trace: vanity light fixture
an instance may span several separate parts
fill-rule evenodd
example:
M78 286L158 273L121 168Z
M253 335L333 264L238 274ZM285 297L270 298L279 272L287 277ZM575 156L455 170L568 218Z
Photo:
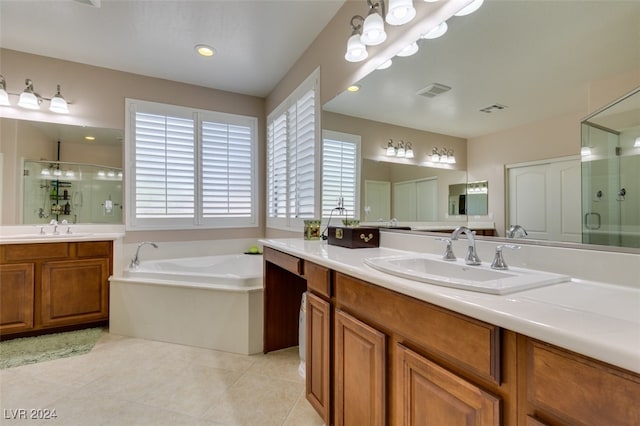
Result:
M3 76L1 74L0 77L0 106L9 106L10 104L8 93L6 90L6 82Z
M60 86L58 83L57 88L57 92L54 96L50 101L50 105L49 110L53 112L62 113L69 113L68 106L67 102L62 96L60 92Z
M413 6L413 0L389 0L387 14L385 19L388 24L393 25L402 25L407 23L411 21L416 15L416 10Z
M395 156L395 152L396 152L395 148L393 145L393 141L390 139L387 146L386 151L386 155L389 156Z
M60 92L60 85L57 85L57 93L51 98L47 98L42 96L35 92L33 82L32 80L27 78L25 81L26 88L20 93L9 93L6 89L6 82L3 76L0 75L0 105L8 106L12 105L9 99L9 95L20 96L17 105L25 109L38 110L40 109L40 104L45 100L50 102L49 109L50 111L58 113L69 113L68 103L62 96Z
M365 45L361 40L362 26L364 22L364 18L360 15L356 15L351 18L350 24L352 28L352 33L347 44L347 50L345 54L345 59L350 62L360 62L368 57L368 53ZM361 23L357 23L357 21L361 21Z
M376 69L379 70L383 70L388 68L391 67L392 63L392 59L388 59L388 60L379 65Z
M397 56L402 57L406 57L411 56L418 52L419 48L417 42L413 42L404 48L399 52L398 51Z
M18 106L28 109L36 110L40 108L39 103L38 96L34 93L33 82L29 79L25 80L26 87L19 97Z
M587 146L583 146L582 148L581 146L581 150L580 152L581 156L590 156L591 154L591 148Z
M453 15L459 17L468 15L478 10L482 5L484 1L485 0L474 0L474 1L466 6L456 13Z
M410 142L404 143L404 141L399 141L397 147L395 147L391 138L388 143L387 147L385 151L386 152L386 156L391 157L406 158L410 158L408 159L414 158L414 152L412 146Z
M429 157L432 163L447 164L455 164L456 161L453 149L442 148L441 151L434 147L432 153Z
M369 6L369 12L367 17L364 21L362 31L361 40L365 45L372 46L378 45L386 41L387 35L384 29L384 22L383 17L385 14L385 5L383 0L374 3L370 0L366 0ZM380 13L376 10L380 8Z
M438 38L442 36L447 32L448 28L448 26L446 22L442 22L437 26L433 28L421 36L422 39L434 39Z

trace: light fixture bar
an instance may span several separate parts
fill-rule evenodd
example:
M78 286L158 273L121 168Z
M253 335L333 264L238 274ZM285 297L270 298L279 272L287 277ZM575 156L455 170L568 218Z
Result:
M17 105L23 108L33 110L40 110L40 104L44 101L50 101L49 110L53 112L66 114L69 113L68 103L61 94L60 86L58 83L56 94L51 98L43 97L34 90L34 84L32 80L28 78L24 80L26 86L21 93L9 93L6 89L6 82L3 76L0 74L0 106L11 106L9 95L14 95L19 97Z

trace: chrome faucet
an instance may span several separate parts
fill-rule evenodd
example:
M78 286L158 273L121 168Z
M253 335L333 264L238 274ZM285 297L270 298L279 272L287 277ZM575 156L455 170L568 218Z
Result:
M496 248L495 256L491 265L491 269L502 270L507 270L508 267L503 257L502 250L503 248L516 249L520 249L520 246L516 245L506 244L498 245Z
M468 242L468 250L465 259L465 263L468 265L480 265L481 261L477 254L476 250L475 241L474 235L475 233L465 226L459 226L452 232L451 236L451 240L458 240L459 234L463 233L467 236Z
M511 239L516 238L523 238L527 236L528 235L526 230L520 225L511 225L507 231L506 237Z
M53 225L53 230L52 234L55 235L59 235L58 228L58 221L54 219L52 219L49 224L52 225Z
M453 261L457 260L452 250L452 244L450 239L446 238L437 238L437 240L444 242L446 246L445 251L443 255L443 260L449 261Z
M139 252L142 246L146 245L150 245L154 247L154 248L158 248L157 244L156 244L152 242L143 242L138 245L138 246L134 256L131 261L129 268L130 269L135 269L138 267L139 263Z

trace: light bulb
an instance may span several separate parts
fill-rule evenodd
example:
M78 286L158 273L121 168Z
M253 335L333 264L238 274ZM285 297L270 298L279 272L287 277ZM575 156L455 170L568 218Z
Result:
M366 46L362 43L360 35L356 33L351 36L348 41L347 46L347 50L345 55L345 59L350 62L360 62L368 57L368 53L366 49Z
M485 0L474 0L474 1L453 15L459 17L468 15L474 12L479 9L482 5L484 1Z
M421 38L426 39L434 39L438 38L442 36L447 32L448 28L448 26L446 22L442 22L442 23L428 31L428 32L422 35Z
M23 108L35 110L39 109L39 103L37 98L34 93L26 92L22 92L20 95L18 105Z
M383 70L388 68L391 67L392 63L392 60L390 59L384 62L375 69L379 70Z
M399 52L398 51L397 56L403 57L407 57L412 55L418 52L419 48L417 42L413 42L404 48Z
M413 5L413 0L390 0L388 4L388 9L386 17L386 22L392 25L402 25L411 21L416 15L416 11Z
M363 25L363 29L361 37L361 41L366 45L373 46L378 45L382 43L387 39L387 35L384 29L384 22L381 16L378 13L374 12L369 14L365 20Z

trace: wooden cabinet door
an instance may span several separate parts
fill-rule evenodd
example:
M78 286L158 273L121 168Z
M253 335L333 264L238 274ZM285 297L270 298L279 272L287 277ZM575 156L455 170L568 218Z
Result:
M16 264L0 265L0 334L6 334L30 330L34 324L34 263L25 263L23 264Z
M69 325L79 323L108 319L108 291L109 259L100 258L98 259L87 259L46 262L42 264L42 282L41 321L43 326Z
M306 398L322 418L326 425L330 423L330 350L330 317L331 307L329 303L309 292L307 293L306 326Z
M500 425L500 399L492 395L396 342L394 358L395 362L393 376L393 394L394 412L400 418L394 419L393 424L404 425L446 425L469 426Z
M335 317L335 330L334 334L335 344L334 366L335 370L335 426L346 425L365 426L382 425L386 423L386 385L385 381L386 371L385 367L386 357L386 335L340 310L336 310Z

